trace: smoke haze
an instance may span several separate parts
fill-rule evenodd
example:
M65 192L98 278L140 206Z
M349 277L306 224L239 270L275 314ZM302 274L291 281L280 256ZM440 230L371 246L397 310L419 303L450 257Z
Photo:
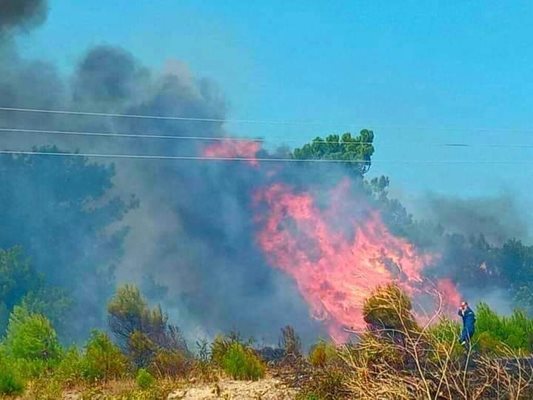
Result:
M106 209L116 208L122 210L101 224L92 237L79 225L76 215L58 222L77 247L61 259L53 249L44 257L40 254L55 244L46 238L55 237L50 224L42 223L28 230L32 235L25 248L37 268L50 281L70 288L76 300L86 309L93 327L105 325L105 302L117 283L136 282L151 300L161 302L173 319L191 339L234 329L268 343L275 343L281 326L292 324L306 342L326 333L324 327L310 316L310 310L291 278L270 266L256 241L257 223L254 214L253 193L271 182L273 176L298 190L311 188L320 206L320 196L348 174L341 167L313 168L298 167L287 169L273 165L267 169L246 163L155 160L113 160L113 167L103 161L113 181L100 183L107 190L92 200ZM0 31L6 34L0 36L0 105L6 107L76 110L139 115L179 116L223 120L229 110L224 96L213 81L197 78L182 62L170 61L160 72L146 68L126 49L105 45L88 49L78 63L72 76L62 76L52 64L21 58L9 34L28 30L45 21L47 1L0 1ZM0 111L0 127L13 128L184 136L224 137L229 135L222 122L175 121L160 119L116 118ZM510 198L487 200L459 201L433 195L427 200L426 211L428 217L465 236L482 233L497 245L510 236L523 236L526 229ZM56 145L60 150L89 153L191 156L205 152L205 142L154 138L114 138L1 132L1 149L29 150L34 146ZM31 196L38 187L43 211L42 219L52 218L48 205L59 201L50 181L55 178L43 171L12 187L13 191ZM450 271L456 260L445 252L439 271ZM43 165L61 168L63 161L53 158ZM88 274L92 264L99 266L100 276ZM349 234L351 228L332 218L339 228ZM7 233L18 222L15 218L5 228ZM79 186L93 184L80 177ZM14 244L5 239L0 247Z

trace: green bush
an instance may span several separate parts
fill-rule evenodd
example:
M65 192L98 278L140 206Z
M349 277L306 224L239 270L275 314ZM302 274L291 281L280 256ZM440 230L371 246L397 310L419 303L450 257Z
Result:
M233 379L244 380L256 380L263 377L266 369L264 364L251 349L246 347L242 343L234 342L229 347L222 360L222 367L226 373L228 373Z
M217 335L211 345L211 350L210 352L211 356L211 360L214 364L218 366L222 366L224 358L230 347L236 341L231 337L221 335Z
M15 395L20 394L24 391L25 387L25 382L18 370L18 368L4 355L0 354L0 394L5 395Z
M191 370L191 363L187 356L182 351L176 350L159 349L156 353L153 358L149 369L152 373L161 378L164 377L183 377Z
M148 389L154 386L155 382L155 378L145 369L141 368L140 370L139 368L136 378L136 382L138 387L144 390Z
M63 394L63 382L55 377L43 376L32 380L27 386L24 398L30 399L47 400L54 400L61 399Z
M8 325L6 338L5 342L6 350L12 357L29 360L57 360L61 352L61 348L56 333L49 320L39 314L33 314L23 307L15 306L10 316Z
M155 385L155 378L148 371L143 368L142 368L137 371L137 377L135 378L135 382L136 382L138 387L144 390L149 389Z
M296 333L292 326L289 325L281 330L282 334L281 336L279 345L284 351L286 355L290 355L300 357L302 353L301 344L301 339Z
M149 365L157 350L157 345L145 334L139 331L134 331L128 339L127 353L130 360L137 368L145 368Z
M464 348L460 346L458 340L460 333L461 327L459 323L445 317L435 324L430 326L427 330L427 337L430 346L434 351L430 353L429 357L433 360L439 357L446 357L449 355L456 359L464 354Z
M316 344L312 347L309 353L309 362L315 367L325 367L329 363L337 358L337 352L335 346L331 343L321 340Z
M435 341L439 343L445 343L450 344L457 341L460 335L461 327L459 323L448 318L444 317L445 318L440 319L436 324L430 325L427 331L431 338Z
M224 357L232 345L236 343L241 344L245 347L248 348L252 346L253 340L251 338L245 342L242 338L239 333L234 331L226 335L217 335L211 345L210 350L210 354L211 362L215 365L221 367L223 362Z
M497 353L501 351L501 348L506 346L510 348L525 353L533 352L533 319L529 318L523 311L516 310L509 316L500 316L496 313L486 304L481 303L477 306L476 313L476 320L477 318L476 330L481 351Z
M493 355L501 356L505 355L505 345L497 338L488 331L484 331L476 335L476 345L480 352Z
M108 335L100 331L93 331L85 349L85 354L82 365L82 376L87 380L91 381L115 379L124 376L128 368L128 363L127 359L116 345L112 343Z
M410 299L404 291L394 284L387 284L389 285L376 287L370 297L366 299L363 305L363 313L364 321L375 330L389 330L388 335L394 335L390 330L419 330L412 312L412 304Z
M84 360L83 356L80 352L76 347L72 347L63 353L60 361L54 371L54 376L66 386L71 386L75 384L83 378L82 373L84 366Z
M300 394L297 396L297 400L344 399L346 398L346 376L344 372L334 367L328 366L317 373L313 374L312 379L305 383L301 390Z

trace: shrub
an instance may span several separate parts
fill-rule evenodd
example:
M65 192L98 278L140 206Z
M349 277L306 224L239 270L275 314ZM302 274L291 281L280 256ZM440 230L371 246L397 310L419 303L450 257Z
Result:
M23 379L16 366L8 359L4 356L0 354L0 394L11 395L15 395L20 394L24 391L25 387L25 383Z
M150 363L154 355L157 350L156 344L146 335L138 331L134 331L130 336L128 340L128 356L134 365L138 368L146 368Z
M478 341L481 347L499 350L505 357L495 357L479 352L469 353L465 358L465 349L457 343L459 326L449 320L442 320L436 325L424 330L402 323L398 327L404 341L390 340L390 336L384 335L370 324L367 332L362 335L357 343L346 345L341 348L339 357L345 365L341 369L346 379L341 385L333 384L336 380L334 375L327 378L324 385L319 385L321 370L316 370L310 385L310 392L322 398L328 393L329 398L335 398L329 389L321 393L321 388L348 390L347 398L371 399L376 398L400 398L404 399L417 398L530 398L531 394L533 378L531 369L526 360L519 360L520 353L509 348L513 340L525 338L528 328L527 319L520 313L510 317L499 317L487 307L481 307L478 317L479 325L474 341ZM391 320L401 320L406 307L400 306L390 307ZM386 310L389 304L399 304L395 301L382 303ZM505 338L507 345L499 338ZM379 296L385 300L388 296ZM476 365L472 368L467 366Z
M456 359L464 354L464 349L458 344L458 340L460 332L460 324L451 320L448 318L443 318L437 323L430 326L427 330L426 338L429 343L427 345L434 349L434 352L430 353L430 355L433 359L449 354L455 359Z
M146 300L136 286L130 285L126 285L119 288L114 296L108 304L108 312L109 324L111 331L117 340L119 344L124 350L128 350L130 338L136 332L143 334L158 347L167 348L177 348L185 350L187 346L179 328L168 323L168 315L162 311L160 306L150 308Z
M286 355L290 355L298 357L302 355L301 348L301 339L296 333L292 326L287 326L284 328L282 328L282 334L279 345L284 351Z
M387 364L396 368L402 368L404 364L404 353L400 346L394 344L377 336L372 332L368 332L361 335L360 340L355 346L358 359L359 362L367 367L371 367L383 364Z
M148 389L154 386L155 382L155 378L146 370L142 368L140 370L139 368L136 378L136 382L139 388L143 389L144 390Z
M505 347L502 342L495 337L489 331L484 331L477 335L476 339L476 343L478 348L480 352L493 355L505 355Z
M218 366L222 366L224 358L229 349L233 343L238 343L238 340L230 336L217 335L211 345L211 360L214 364Z
M394 284L390 284L386 286L376 288L370 297L365 300L363 307L363 314L365 322L372 328L376 330L410 330L417 329L417 325L411 311L412 309L412 304L409 298L399 287Z
M128 363L126 358L117 346L113 344L108 335L100 331L93 331L85 349L85 355L83 360L82 375L84 378L90 381L115 379L123 376L126 372L128 367Z
M312 379L307 382L302 389L301 393L298 398L304 400L314 400L325 399L330 400L347 398L346 395L346 377L344 372L336 368L328 367L314 374L313 375Z
M141 327L148 324L149 313L149 309L138 288L132 285L126 285L117 289L115 296L111 300L108 305L109 323L111 330L121 344L127 345L129 339L131 334L136 331L142 332Z
M491 352L497 352L502 345L507 346L512 349L527 353L533 351L532 341L533 333L533 319L527 317L525 313L519 310L515 310L510 316L500 316L493 311L487 304L482 303L477 306L476 313L477 324L476 325L476 330L482 342L480 345L480 350Z
M229 374L233 379L246 380L256 380L263 377L266 369L263 363L255 354L252 349L245 347L242 343L234 342L229 347L222 361L222 366L225 372Z
M325 341L320 341L312 347L309 354L309 361L314 367L318 367L322 368L337 358L337 353L336 349L334 345Z
M151 372L159 377L183 377L188 373L191 367L190 361L184 353L178 350L173 350L159 349L153 357L149 370Z
M9 354L14 357L29 360L54 360L58 358L61 352L61 348L55 331L48 319L39 314L33 314L23 307L15 306L10 316L7 331L5 344Z
M197 374L202 380L207 381L211 381L216 380L215 370L214 366L216 366L212 360L211 347L209 345L207 340L202 339L196 342L197 352L194 362L192 366Z
M44 376L33 380L28 384L24 398L32 399L47 400L54 400L61 399L63 392L63 381L54 377Z
M461 328L459 323L452 320L446 317L443 317L435 324L429 326L427 331L431 338L437 342L444 343L450 343L457 342L459 337Z
M73 347L64 352L64 353L54 372L54 376L66 386L71 386L75 384L82 379L82 373L84 366L84 359L82 355L79 350L75 347Z

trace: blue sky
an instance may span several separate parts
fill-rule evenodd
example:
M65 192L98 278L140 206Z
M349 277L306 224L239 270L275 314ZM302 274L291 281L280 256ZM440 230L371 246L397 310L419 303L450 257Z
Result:
M229 124L229 128L238 134L268 137L277 144L281 137L302 142L314 136L369 127L375 129L377 150L371 174L385 174L391 177L396 193L407 199L429 192L446 193L463 197L489 195L510 191L523 203L533 202L529 187L533 179L533 164L497 164L494 160L532 160L533 148L492 147L487 144L533 144L533 125L531 121L533 105L533 3L524 1L238 1L92 0L88 2L61 0L51 0L49 17L46 24L19 41L25 55L47 59L67 72L90 46L105 43L126 47L144 64L159 69L171 58L186 62L194 74L217 82L230 104L229 118L294 121L321 121L316 125ZM380 160L484 161L479 163L387 163ZM477 146L465 148L438 146L450 142L472 143Z

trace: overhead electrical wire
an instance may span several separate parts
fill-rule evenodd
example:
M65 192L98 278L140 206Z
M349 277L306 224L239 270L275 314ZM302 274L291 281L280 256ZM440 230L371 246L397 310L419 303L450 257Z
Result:
M111 113L79 111L42 109L6 107L0 107L0 111L7 111L33 113L41 113L67 115L92 116L112 117L161 120L174 120L181 121L222 123L226 122L237 123L272 124L313 124L311 125L321 124L320 122L310 121L302 121L298 122L294 121L283 121L244 119L233 119L217 118L195 117L173 116L154 115L134 114Z
M101 158L142 159L177 160L212 161L263 162L319 163L417 163L440 164L469 164L483 163L514 164L531 163L533 160L417 160L409 159L387 160L355 160L333 159L303 159L272 157L273 158L239 157L181 156L163 155L129 154L79 153L36 151L0 150L0 154L24 155L61 156ZM204 136L187 136L132 133L99 132L85 131L33 129L21 128L1 127L0 133L20 133L103 137L126 138L134 138L208 141L241 142L255 142L262 143L270 140L262 138L236 137ZM189 121L208 122L238 122L284 124L302 123L309 124L317 123L310 121L274 121L241 119L237 120L209 118L128 114L93 112L28 108L0 107L0 111L59 114L60 115L77 115L153 119ZM435 145L451 147L471 147L475 146L494 147L522 147L532 148L533 144L511 144L507 143L499 144L440 143ZM315 144L349 145L353 143L332 143L325 141L311 142ZM372 145L376 142L354 142L354 144L365 144ZM285 138L283 142L294 142L298 140ZM411 143L419 143L421 142L409 141Z
M277 162L298 163L322 163L326 164L331 163L339 164L364 163L403 163L426 164L526 164L533 163L533 160L420 160L408 159L386 160L371 160L353 159L349 160L337 159L314 159L272 158L238 157L200 156L181 156L159 155L131 154L80 153L64 152L29 151L13 150L0 150L0 154L9 155L28 155L45 156L68 157L105 158L132 159L171 160L210 161L261 162L268 162L273 163Z
M328 163L367 163L371 160L359 160L321 159L309 159L275 158L235 157L205 156L182 156L160 155L134 154L116 154L94 153L51 152L39 151L0 150L0 154L21 155L63 156L106 158L144 159L165 160L179 160L202 161L227 161L250 162L280 162L303 163L311 162Z
M107 132L82 131L48 130L35 129L15 128L0 128L0 132L15 132L35 134L53 134L62 135L85 136L110 137L137 138L163 139L182 140L214 141L237 141L264 142L265 139L242 138L238 137L189 136L166 135L144 134L119 133Z
M373 129L384 128L390 129L394 128L399 129L416 129L450 131L457 131L496 132L505 132L532 133L533 129L501 128L488 128L484 127L466 128L444 126L434 127L389 125L377 125L370 123L363 123L347 122L343 123L328 121L312 121L314 120L300 121L267 120L261 119L242 119L220 118L213 118L190 116L157 115L143 114L137 114L115 113L51 109L16 107L6 107L0 106L0 111L6 111L28 113L38 113L64 115L93 116L123 118L143 119L168 120L198 122L215 123L240 123L261 124L284 125L326 125L345 126L366 125Z
M82 131L62 130L29 129L25 128L14 128L0 127L0 133L18 133L77 136L99 137L133 138L162 139L192 141L223 141L268 143L272 141L271 139L246 137L224 136L188 136L170 135L148 134L119 133L113 132ZM412 140L410 141L402 141L402 143L430 145L431 146L454 147L505 147L528 148L533 148L533 144L509 143L424 143ZM361 141L355 142L330 142L325 140L321 141L314 141L310 144L327 145L343 145L362 144L375 145L377 142L365 142ZM282 143L300 142L300 140L294 139L284 139Z

